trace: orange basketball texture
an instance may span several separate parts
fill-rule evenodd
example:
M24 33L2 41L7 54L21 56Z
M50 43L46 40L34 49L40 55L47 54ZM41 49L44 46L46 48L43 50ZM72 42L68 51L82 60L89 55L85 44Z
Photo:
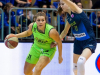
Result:
M6 46L7 47L11 49L15 48L16 46L17 48L18 43L18 39L14 34L10 34L8 35L7 35L4 41L4 42Z

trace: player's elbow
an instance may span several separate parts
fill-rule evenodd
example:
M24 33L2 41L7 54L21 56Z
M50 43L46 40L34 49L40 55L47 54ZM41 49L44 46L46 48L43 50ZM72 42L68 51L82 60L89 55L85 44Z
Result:
M28 32L27 32L26 36L30 36L32 34Z
M57 44L61 44L62 42L60 38L59 38L56 40Z

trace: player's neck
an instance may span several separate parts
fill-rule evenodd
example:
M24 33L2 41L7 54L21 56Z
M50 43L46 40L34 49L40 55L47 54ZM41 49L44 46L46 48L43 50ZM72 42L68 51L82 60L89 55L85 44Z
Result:
M44 33L45 32L45 28L40 28L42 29L37 28L37 29L40 33Z
M71 10L70 8L67 12L67 13L71 15Z

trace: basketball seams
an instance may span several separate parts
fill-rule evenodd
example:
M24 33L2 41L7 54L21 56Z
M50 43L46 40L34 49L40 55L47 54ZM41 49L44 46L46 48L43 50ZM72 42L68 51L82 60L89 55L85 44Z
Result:
M7 42L8 48L13 49L14 47L9 43L11 42Z
M18 38L16 37L12 37L7 40L10 41L18 42ZM14 40L13 41L13 39L14 39Z
M18 44L18 42L15 42L11 40L7 42L9 42L13 47L16 47Z

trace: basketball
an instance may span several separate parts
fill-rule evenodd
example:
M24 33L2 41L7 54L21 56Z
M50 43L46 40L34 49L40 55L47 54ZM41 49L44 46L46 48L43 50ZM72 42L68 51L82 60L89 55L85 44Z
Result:
M6 36L4 42L6 47L11 49L15 49L13 48L17 47L18 43L18 39L14 34L10 34Z

